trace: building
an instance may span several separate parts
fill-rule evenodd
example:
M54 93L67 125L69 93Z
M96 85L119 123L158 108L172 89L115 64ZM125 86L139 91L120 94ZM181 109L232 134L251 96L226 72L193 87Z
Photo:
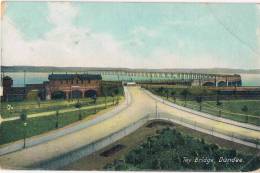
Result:
M101 82L102 78L101 75L80 74L52 74L48 76L49 82L45 82L46 96L46 100L53 99L65 99L74 98L93 97L99 95L100 95L101 89Z
M4 77L3 78L3 95L1 99L1 100L8 101L19 101L24 99L25 97L26 90L25 87L13 87L13 81L11 77L7 76L6 76Z
M101 91L101 81L102 79L101 75L77 74L50 74L48 78L50 80L44 82L41 84L26 84L25 87L13 87L13 81L11 77L7 76L3 77L3 95L1 98L2 101L20 101L25 99L29 99L33 100L40 99L42 100L47 99L47 100L54 99L66 99L73 98L94 97L100 95Z

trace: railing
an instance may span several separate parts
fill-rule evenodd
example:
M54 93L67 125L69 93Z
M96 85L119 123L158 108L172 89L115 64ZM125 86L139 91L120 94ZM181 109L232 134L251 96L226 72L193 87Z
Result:
M171 115L166 113L158 113L158 117L154 119L158 119L170 121L181 125L195 130L198 131L214 136L237 143L248 146L253 148L260 149L260 137L258 138L252 138L247 136L243 136L235 132L229 132L222 130L218 128L211 127L208 125L206 125L197 121L192 120L183 118L184 117L177 117L171 118Z
M34 165L30 165L29 167L31 168L50 169L50 170L59 168L63 167L68 164L80 159L81 158L89 155L107 146L124 137L128 135L144 125L148 120L148 119L147 115L146 117L140 119L128 126L122 129L111 134L110 135L94 141L81 148L78 148L78 149L56 157L51 159Z

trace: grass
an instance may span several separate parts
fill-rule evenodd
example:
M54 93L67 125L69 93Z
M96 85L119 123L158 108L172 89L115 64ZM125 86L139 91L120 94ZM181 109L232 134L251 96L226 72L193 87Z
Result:
M33 118L29 118L27 121L26 133L26 137L30 137L41 134L48 131L57 129L56 128L56 124L57 120L55 113L54 115L38 117ZM24 135L25 129L23 125L23 121L19 120L13 120L15 121L10 121L4 122L1 124L0 129L1 133L0 134L0 144L4 144L22 139L23 139ZM59 115L58 128L60 128L80 120L79 119L79 111L75 111L75 112L64 113L60 113ZM83 119L87 117L92 114L94 114L99 111L105 109L105 106L96 109L84 110L80 110Z
M57 120L56 111L60 112L59 113L58 120L58 128L60 128L85 118L96 113L101 110L105 109L107 107L115 105L118 101L122 100L124 92L122 86L116 85L107 84L103 86L102 91L108 96L104 97L104 93L99 97L98 96L95 104L94 100L90 98L86 98L70 100L57 100L41 101L40 104L36 101L32 101L10 102L5 102L1 103L1 115L3 118L14 117L19 117L24 110L28 116L34 114L33 117L27 118L27 128L24 127L24 122L20 119L9 121L5 121L1 123L0 130L0 145L16 141L24 138L25 133L27 138L34 136L53 130L57 129ZM79 111L74 107L79 100L81 107L80 111L81 115L81 119L79 116ZM12 111L8 110L8 105L11 105L13 107ZM104 104L107 103L107 106Z
M202 112L208 113L212 115L219 116L233 120L240 122L253 124L259 126L260 124L260 112L259 108L260 102L259 100L224 100L226 101L221 101L223 106L219 107L216 105L216 101L203 101L202 104ZM199 111L199 105L200 104L195 101L187 101L186 107ZM185 101L178 99L177 99L175 103L179 105L183 106L185 105ZM248 112L244 112L240 109L246 104L248 108ZM169 99L169 101L174 102L173 99ZM221 114L220 112L221 109Z
M39 107L38 103L36 101L32 101L14 102L5 102L1 103L1 116L4 118L15 117L20 116L21 112L25 110L27 114L31 114L43 112L54 111L63 109L74 108L76 103L79 101L76 99L72 100L58 100L42 101ZM89 98L85 98L83 99L79 99L79 100L82 105L83 106L94 105L93 101L94 100ZM101 104L105 103L105 97L98 97L96 103L97 104ZM116 97L107 97L107 102L112 102L110 101L116 100ZM8 105L10 105L14 108L12 110L8 110Z
M77 102L79 100L82 106L94 105L94 100L91 98L80 98L82 99L56 100L49 100L39 101L35 99L36 100L27 100L11 102L1 102L1 116L4 118L15 117L20 116L20 115L24 110L28 114L40 113L41 112L54 111L64 109L73 108ZM97 96L96 104L101 104L105 103L105 99L109 102L110 102L117 99L117 97L123 97L124 93L123 85L119 82L102 82L101 90L101 94L98 98Z
M202 103L202 112L208 113L212 115L219 116L236 121L260 126L260 100L242 100L238 98L239 99L233 100L221 100L219 101L223 104L222 105L217 107L215 99L214 101L210 100L203 100ZM187 99L186 103L186 107L196 110L200 110L200 106L199 103L194 100L191 100ZM181 106L185 106L185 102L184 98L183 98L177 94L175 103ZM165 99L167 99L166 96L162 96L162 94L157 92L153 89L150 89L151 92L164 98ZM244 106L248 106L248 111L245 112L241 110ZM194 88L193 90L193 94L196 93L198 94L199 90ZM168 97L168 101L174 102L174 101L173 97ZM214 97L214 95L211 96Z

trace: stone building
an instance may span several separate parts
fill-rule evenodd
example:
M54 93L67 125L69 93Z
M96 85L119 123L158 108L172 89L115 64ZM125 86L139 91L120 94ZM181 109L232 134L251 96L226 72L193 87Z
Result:
M44 83L46 92L46 98L47 100L54 99L63 99L76 98L91 97L99 95L101 91L101 82L102 78L101 75L80 74L50 74L48 78L49 80L50 81Z
M50 80L44 82L40 84L26 84L25 87L13 87L13 81L11 77L7 76L3 77L3 96L1 96L1 101L20 101L26 99L34 99L32 100L41 99L41 100L48 99L46 100L55 99L64 99L75 98L92 97L100 95L101 91L101 82L102 78L101 75L77 74L50 74L48 78Z
M19 101L24 100L26 93L25 95L26 91L26 88L24 87L13 87L13 79L11 77L7 76L6 76L4 77L3 78L3 97L2 95L1 100L6 101Z

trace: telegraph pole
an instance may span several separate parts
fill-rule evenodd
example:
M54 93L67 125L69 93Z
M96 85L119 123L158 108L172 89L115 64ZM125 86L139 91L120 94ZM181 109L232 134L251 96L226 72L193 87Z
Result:
M25 96L26 94L26 71L24 69L24 82L23 80L24 84L24 97L27 97Z

